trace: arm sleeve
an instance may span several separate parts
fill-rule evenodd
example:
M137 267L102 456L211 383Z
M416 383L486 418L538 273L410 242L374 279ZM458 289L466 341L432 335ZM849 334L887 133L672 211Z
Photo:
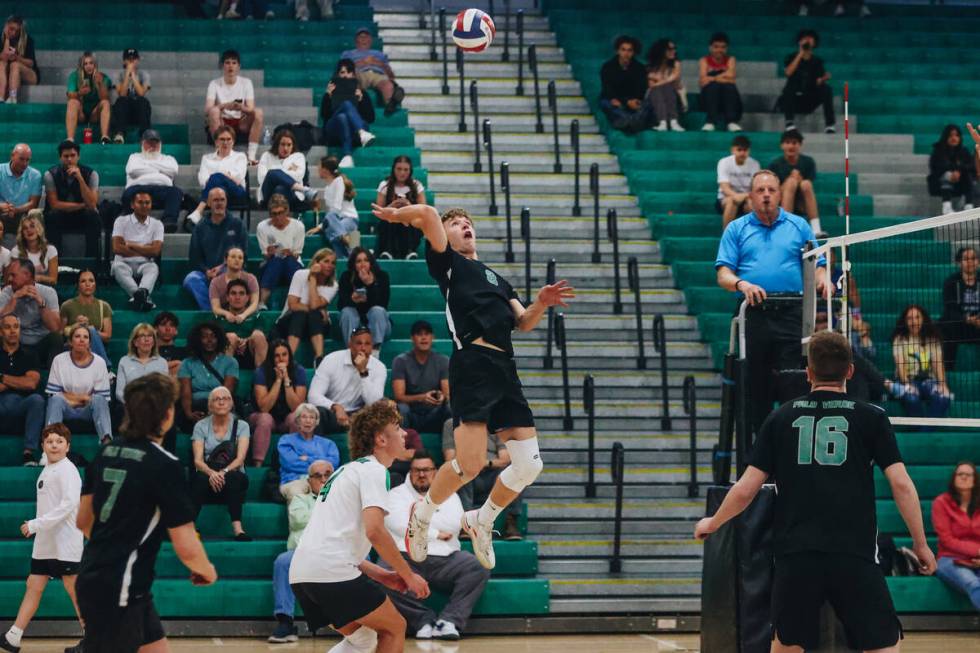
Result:
M50 395L58 394L64 390L63 385L61 366L61 359L56 357L52 363L46 386L45 392Z
M882 471L893 464L903 462L897 443L893 428L885 412L876 408L878 423L871 431L874 435L872 458Z
M256 169L257 175L257 180L260 185L262 184L269 170L269 161L272 155L268 152L264 152L261 157Z
M304 470L299 459L299 455L292 443L290 438L280 438L277 448L280 462L280 466L283 471L302 474Z
M392 380L406 380L404 360L400 355L393 360L391 370L392 376Z
M388 486L388 470L378 463L366 463L367 467L360 477L360 486L361 510L375 506L381 508L385 513L389 513Z
M269 235L270 228L267 221L263 220L257 227L256 232L257 241L262 255L264 256L267 248L271 243Z
M171 178L171 180L175 179L179 171L179 165L175 157L168 155L164 155L157 161L160 172Z
M297 220L293 220L290 225L287 231L287 236L289 237L288 248L299 256L302 252L305 244L305 229L302 223Z
M740 255L739 256L738 235L736 228L737 221L728 225L725 230L720 241L715 263L715 269L723 266L727 267L734 272L738 270Z
M750 454L748 464L753 466L768 474L772 474L774 467L775 457L773 432L775 428L774 423L777 416L774 412L766 419L761 428L757 439Z
M372 305L375 306L380 306L387 309L390 301L390 279L386 272L382 271L374 285L375 290Z
M121 364L121 360L117 367L116 392L115 390L116 397L119 402L124 402L124 394L125 388L128 382L126 370L127 366Z
M368 93L362 88L362 98L358 103L357 110L364 122L370 124L374 122L376 118L376 114L374 108L373 103Z
M941 547L968 558L978 557L978 547L976 543L957 538L953 535L951 521L947 504L942 494L933 501L931 512L931 519Z
M963 314L957 290L958 275L952 275L944 281L942 292L943 302L943 312L947 319L953 321L963 321Z
M453 251L447 243L446 249L442 252L437 252L431 248L430 244L426 240L425 254L427 266L430 276L435 280L441 284L448 283L449 271L451 270L453 259Z
M353 290L349 276L346 272L339 277L339 288L338 309L342 309L349 306L353 307L354 305L351 296Z
M124 227L122 221L122 217L118 217L114 222L111 236L112 238L119 237L124 237Z
M81 486L81 495L90 495L94 494L96 484L101 478L102 460L102 456L97 454L90 465L86 468L86 472Z
M79 506L82 482L77 470L67 467L58 474L58 482L60 486L62 498L58 505L50 511L28 522L29 532L34 533L46 531L61 525Z
M206 102L210 102L217 103L217 86L214 79L208 85L206 93Z
M718 161L716 168L717 172L717 184L726 183L731 183L729 172L725 163L727 159L723 158Z
M99 372L94 384L93 393L101 395L107 399L110 399L110 382L109 373L106 364L100 357L96 356L93 362L94 365L99 365L98 368Z
M312 504L304 496L296 496L290 502L288 508L288 525L290 533L301 532L305 529L309 522L312 511Z
M340 456L338 447L333 441L327 438L323 438L326 442L324 446L327 451L324 458L329 461L333 466L335 470L339 468L340 464Z
M313 405L330 410L335 402L327 397L330 385L325 370L321 375L321 371L325 365L321 363L315 373L308 392L308 399Z
M198 174L198 180L199 184L202 188L206 185L212 171L211 171L207 155L202 157L199 167Z
M250 100L254 101L255 97L254 86L251 80L243 77L243 93L244 97L243 99L247 101Z
M339 177L324 188L324 197L325 211L339 214L342 208L344 189L344 183L342 178Z
M384 391L387 375L387 371L383 364L379 362L375 369L371 370L369 365L369 376L361 378L362 386L362 397L367 405L380 400L384 397ZM378 359L372 357L371 361L377 361Z
M150 475L149 486L161 514L160 523L165 529L174 528L194 521L195 511L185 490L186 482L179 461L167 459L162 467Z

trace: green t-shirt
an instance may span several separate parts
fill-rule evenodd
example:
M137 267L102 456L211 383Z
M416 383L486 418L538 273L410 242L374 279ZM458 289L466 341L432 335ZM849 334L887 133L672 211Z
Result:
M241 338L247 338L251 335L253 331L257 329L261 331L260 312L257 311L241 323L232 323L223 317L218 318L217 323L224 329L226 333L232 333Z
M83 106L83 110L87 115L97 106L100 99L98 91L91 76L84 76L87 83L91 90L85 95L80 97ZM76 69L69 75L67 83L67 93L79 93L79 79L78 70ZM109 91L114 87L109 76L103 73L103 84Z
M113 314L110 304L103 300L96 299L92 304L82 304L77 297L64 302L60 308L60 313L61 317L67 320L67 326L70 327L77 321L78 316L83 315L88 319L90 325L100 331L102 327L102 323L105 318L111 318Z
M794 169L798 170L803 178L811 181L815 180L816 174L816 165L813 158L800 153L797 165L792 165L782 156L775 159L769 164L768 168L777 175L781 184L791 174Z

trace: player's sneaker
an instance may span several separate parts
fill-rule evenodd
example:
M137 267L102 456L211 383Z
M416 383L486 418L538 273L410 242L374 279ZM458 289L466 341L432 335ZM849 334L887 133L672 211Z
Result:
M9 643L5 634L0 635L0 636L0 649L13 653L17 653L20 651L20 647Z
M451 622L441 620L437 622L435 627L432 632L432 636L434 639L455 641L460 639L460 635L455 625Z
M418 563L423 562L427 557L428 534L429 522L421 520L417 514L417 509L422 500L418 500L412 504L405 536L405 545L411 559Z
M416 633L415 638L421 640L425 640L432 639L434 629L432 623L427 623L422 626Z
M279 622L273 633L268 637L267 641L271 643L289 643L298 641L298 628L290 621L283 620Z
M461 521L462 529L470 536L474 553L481 565L488 569L493 569L495 565L495 555L492 538L492 525L484 526L478 522L478 510L472 510L465 513Z
M84 649L84 638L79 641L76 645L64 648L64 653L83 653Z

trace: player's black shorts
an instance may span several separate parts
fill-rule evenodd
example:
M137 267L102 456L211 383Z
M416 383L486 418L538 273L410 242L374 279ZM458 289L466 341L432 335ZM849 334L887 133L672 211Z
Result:
M387 597L383 590L363 574L357 578L347 581L329 583L305 582L291 584L292 589L303 610L310 631L313 632L327 626L339 629L371 613L383 604Z
M166 636L159 617L150 594L130 598L126 607L118 606L118 596L114 597L103 596L85 591L84 583L78 582L78 598L79 610L85 623L84 653L136 653L141 646L161 640Z
M534 427L532 412L524 395L513 357L506 353L477 345L472 345L466 348L454 351L449 364L449 382L451 389L450 405L455 426L462 422L487 422L489 432L515 427Z
M805 650L817 649L820 644L819 612L824 601L828 601L843 624L850 649L871 650L894 646L903 636L901 625L896 614L882 571L874 562L853 555L812 552L776 556L772 596L772 619L774 633L785 646L802 646Z
M70 562L53 559L41 559L31 558L30 575L37 575L46 576L50 578L61 578L65 576L77 575L79 570L80 562Z

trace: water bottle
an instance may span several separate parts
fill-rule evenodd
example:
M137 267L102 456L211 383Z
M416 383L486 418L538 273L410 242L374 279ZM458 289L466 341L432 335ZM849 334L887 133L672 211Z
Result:
M268 126L265 127L261 141L261 145L270 145L272 138L272 131Z

